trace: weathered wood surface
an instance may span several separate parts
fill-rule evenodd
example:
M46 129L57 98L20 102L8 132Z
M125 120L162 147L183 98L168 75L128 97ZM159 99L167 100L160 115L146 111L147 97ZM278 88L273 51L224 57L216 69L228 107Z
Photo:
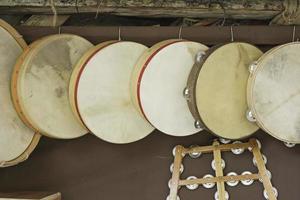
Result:
M129 16L167 17L201 17L206 18L223 17L239 19L270 19L281 13L284 9L284 0L53 0L57 14L84 13L110 13L118 15ZM0 0L0 12L4 14L17 13L44 13L48 14L53 13L51 6L52 0Z

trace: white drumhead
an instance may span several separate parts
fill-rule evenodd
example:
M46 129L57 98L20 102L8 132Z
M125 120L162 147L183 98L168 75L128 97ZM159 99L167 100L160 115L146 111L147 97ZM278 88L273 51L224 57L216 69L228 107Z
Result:
M159 46L158 45L154 46L155 50L153 53L140 58L144 60L137 62L143 66L143 67L139 74L137 94L141 109L146 118L154 127L167 134L177 136L184 136L193 134L199 131L194 125L194 118L190 112L186 101L183 96L183 92L191 69L195 60L195 56L198 51L203 51L207 50L207 47L199 43L182 40L175 40Z
M89 56L84 55L85 62L79 62L81 70L76 70L72 75L72 80L77 82L69 85L75 87L73 96L75 98L70 100L75 102L77 107L77 111L82 121L90 131L103 140L114 143L127 143L139 140L151 133L154 129L139 113L132 101L130 95L130 79L132 71L138 58L148 48L143 45L133 42L121 41L104 45L100 44L95 47L93 51L88 52ZM77 79L73 79L74 75Z
M21 54L23 50L27 46L24 40L20 38L17 32L4 21L0 20L0 88L0 102L1 100L0 108L1 112L0 119L0 125L1 129L0 136L0 164L6 165L10 165L9 162L15 160L20 156L29 148L34 149L36 145L30 146L33 140L37 142L39 138L38 134L36 134L30 129L24 125L14 108L11 97L10 90L10 81L13 68L17 59Z
M73 68L82 55L93 45L83 38L75 35L64 34L46 37L30 45L30 49L22 59L18 63L14 72L16 77L13 83L16 87L16 102L18 102L24 116L27 120L36 130L45 135L51 137L64 139L75 138L84 135L87 131L76 119L72 112L68 97L68 93L69 81Z
M300 143L300 42L295 42L276 47L267 52L265 55L258 60L256 69L249 79L248 90L248 103L259 126L267 132L278 139L287 142L296 143Z

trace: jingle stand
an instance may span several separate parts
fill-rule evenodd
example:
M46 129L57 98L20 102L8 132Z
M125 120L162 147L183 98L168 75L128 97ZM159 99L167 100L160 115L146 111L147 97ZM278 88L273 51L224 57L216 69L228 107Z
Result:
M269 200L277 200L271 181L268 176L266 167L256 139L250 139L249 142L243 143L225 144L221 144L217 141L213 141L213 145L209 146L201 146L186 148L180 145L176 146L172 177L170 187L170 194L168 200L178 200L178 191L181 186L193 185L194 184L202 185L206 183L217 183L217 193L220 200L226 200L225 182L233 181L252 180L257 180L261 179L266 193ZM257 163L258 173L256 174L249 174L233 176L224 176L223 172L221 152L231 151L233 149L239 149L241 148L246 149L250 148ZM191 153L213 153L216 168L215 173L215 177L185 180L180 180L180 167L182 164L183 157Z

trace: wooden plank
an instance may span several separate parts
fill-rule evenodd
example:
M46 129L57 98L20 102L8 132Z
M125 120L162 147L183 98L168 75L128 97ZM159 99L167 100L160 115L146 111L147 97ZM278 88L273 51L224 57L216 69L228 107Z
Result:
M61 200L61 195L60 193L42 192L14 192L12 193L0 193L0 200Z
M62 26L70 16L71 15L58 15L55 20L55 18L54 15L33 15L29 17L22 25L27 26ZM52 23L55 21L55 24Z
M82 0L74 1L56 0L55 3L56 10L59 14L84 13L96 13L97 11L101 13L109 13L117 15L130 16L164 17L184 17L207 18L222 18L222 17L238 19L271 19L283 11L283 0L242 0L213 1L205 0L201 1L193 0L176 0L172 1L154 0L130 0L132 1L125 0L121 1L115 0L100 1L96 0ZM0 0L0 13L37 13L50 14L53 12L50 6L50 1L44 0L35 0L31 1L21 0Z
M171 182L170 195L170 200L176 200L177 198L177 194L179 185L180 175L180 168L182 161L183 156L182 153L184 148L182 146L178 145L177 147L176 145L175 156L173 166L173 170Z
M185 149L184 152L186 154L194 152L209 153L213 152L215 150L227 151L231 151L231 149L245 148L245 149L249 147L251 145L248 143L237 143L235 144L225 144L214 146L204 146L196 147L189 149Z
M214 183L219 182L224 182L236 180L235 181L247 180L252 179L252 180L256 180L260 178L260 175L258 174L249 174L251 175L246 175L228 176L217 177L209 178L194 179L190 180L180 180L179 183L180 186L196 184Z
M215 171L216 177L222 177L223 175L223 173L221 153L220 149L217 148L217 147L219 144L219 142L215 141L213 142L213 146L215 146L216 147L213 152L215 163ZM218 179L217 186L217 190L219 197L220 200L226 200L225 195L225 185L223 181L219 180Z
M261 178L263 182L264 187L266 190L269 198L267 199L272 200L277 200L277 199L273 191L273 187L269 178L267 174L267 170L264 163L263 158L258 147L258 145L255 139L251 139L250 141L250 145L251 143L253 149L252 150L254 157L257 163L257 167L261 176Z
M293 30L293 26L235 26L233 28L235 41L239 41L248 42L255 45L277 45L287 43L292 41ZM138 42L150 46L160 41L172 38L178 38L180 27L162 27L130 26L121 27L121 38L124 40L128 40ZM222 43L229 42L231 37L230 30L230 26L218 27L220 26L211 26L207 27L182 27L182 38L202 43L208 45L214 45ZM60 27L61 33L67 33L76 34L82 36L96 44L105 41L113 39L118 39L118 27L112 27L90 26L86 27L66 26ZM14 26L24 37L29 43L43 36L60 32L59 28L45 27L40 27ZM300 38L300 26L296 26L296 30L295 39Z

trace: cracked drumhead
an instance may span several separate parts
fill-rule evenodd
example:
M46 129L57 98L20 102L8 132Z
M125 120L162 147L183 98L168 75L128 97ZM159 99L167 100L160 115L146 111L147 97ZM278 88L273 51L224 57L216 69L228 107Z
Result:
M247 92L249 108L250 108L256 120L256 122L261 128L274 137L285 142L296 143L300 143L300 58L300 42L295 42L286 44L273 48L263 55L257 62L257 67L251 75L249 79Z
M195 120L189 110L184 95L184 90L186 86L187 79L196 57L197 52L202 51L207 49L207 47L199 43L183 40L169 40L158 43L152 47L142 55L136 65L132 78L132 94L136 106L147 120L157 129L169 135L178 136L182 136L191 135L199 131L194 125Z
M235 42L213 47L207 51L200 62L195 62L194 66L190 74L187 87L191 89L190 93L191 97L188 103L190 109L196 121L200 121L207 130L223 138L232 139L240 139L249 136L259 129L255 123L251 123L246 119L245 114L247 109L246 92L247 82L249 75L248 67L253 61L258 59L263 54L260 50L254 46L246 43Z
M5 167L15 165L22 161L26 160L29 155L34 149L39 141L40 135L36 133L25 125L19 117L19 110L15 109L11 97L11 86L10 81L14 66L17 59L22 53L27 46L25 42L16 31L8 24L0 19L0 71L1 69L0 78L0 97L1 101L0 108L1 112L0 119L1 132L0 133L0 167Z
M77 116L90 131L98 137L106 141L117 144L134 142L143 138L150 134L155 129L142 116L135 107L130 95L130 82L131 74L139 57L149 48L139 43L124 41L112 41L99 44L87 52L81 59L75 68L70 81L70 98L72 107Z
M19 58L13 73L12 83L14 104L20 109L22 116L30 127L44 135L55 138L66 139L80 137L88 132L76 119L71 109L68 96L69 80L74 66L79 59L88 49L93 45L85 39L75 35L67 34L59 34L45 37L31 44L27 50Z

